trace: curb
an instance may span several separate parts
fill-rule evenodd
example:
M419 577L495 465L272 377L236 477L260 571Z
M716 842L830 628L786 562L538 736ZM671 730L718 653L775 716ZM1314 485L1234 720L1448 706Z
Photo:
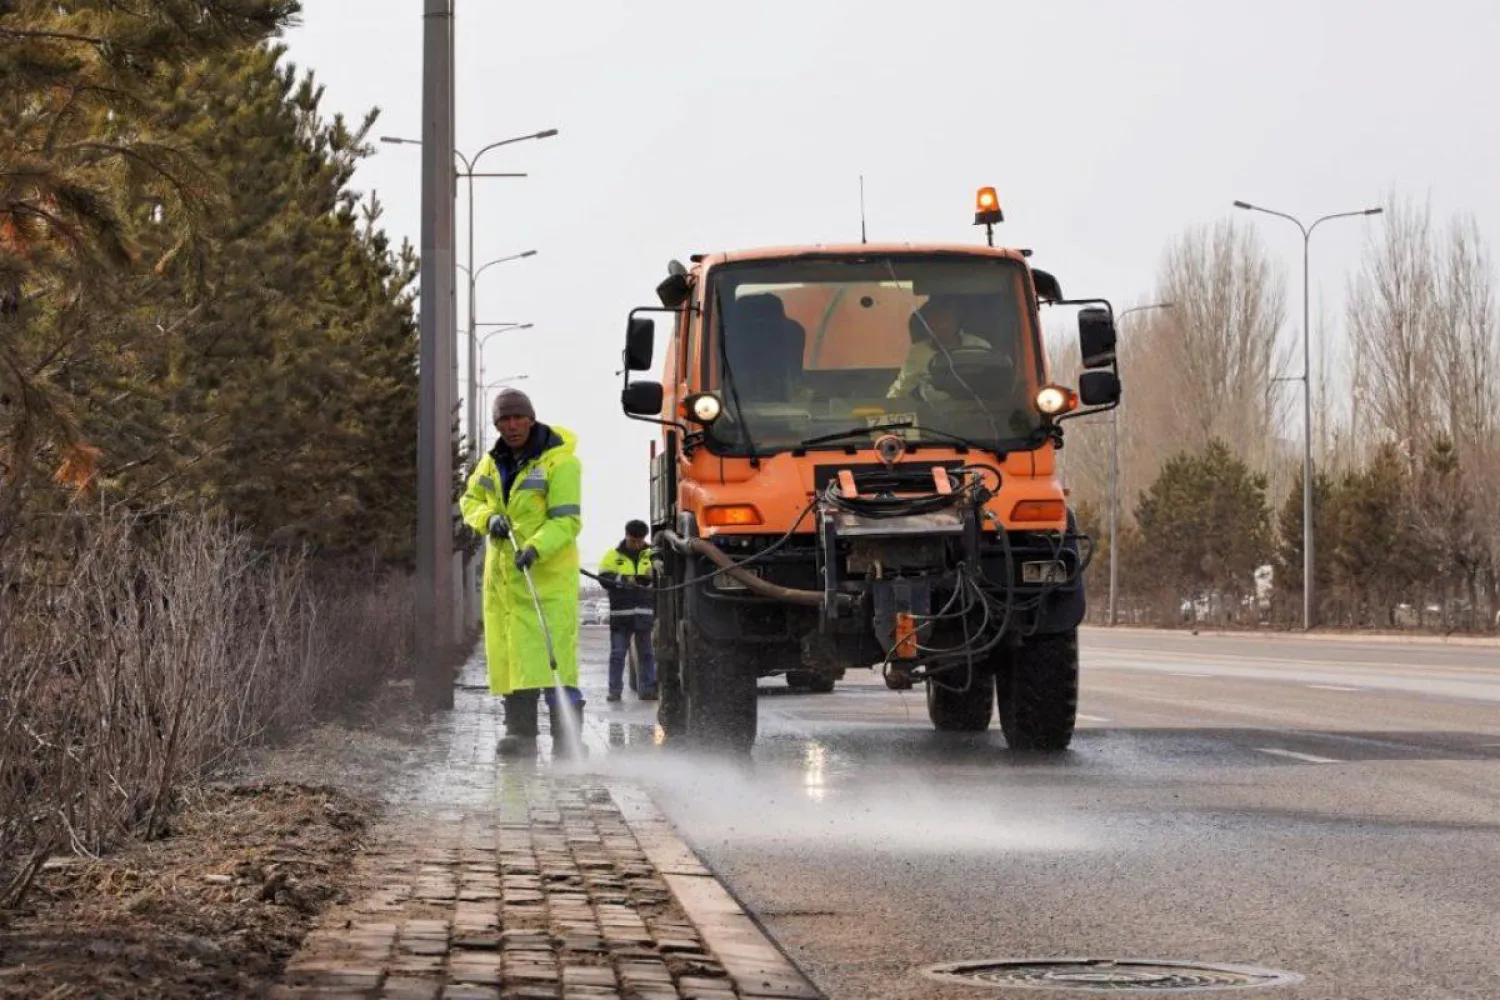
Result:
M677 901L733 981L738 995L745 1000L827 1000L821 992L687 845L644 790L624 783L607 781L606 786L643 852L667 883Z
M1349 644L1431 645L1444 646L1489 648L1500 648L1500 638L1476 636L1414 635L1383 633L1294 632L1247 629L1243 630L1170 628L1156 628L1144 626L1119 626L1083 625L1080 630L1086 634L1102 635L1118 634L1196 637L1266 639L1277 641L1304 641Z

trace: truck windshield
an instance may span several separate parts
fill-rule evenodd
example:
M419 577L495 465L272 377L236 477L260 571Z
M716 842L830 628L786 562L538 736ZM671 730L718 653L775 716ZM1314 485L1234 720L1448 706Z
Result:
M738 454L783 451L820 436L835 435L827 447L859 446L859 435L840 436L852 428L898 425L897 433L915 443L950 444L957 436L1000 450L1035 446L1042 421L1032 402L1040 380L1041 366L1024 265L1006 258L908 255L846 259L817 257L723 265L711 271L710 316L711 342L704 354L704 381L724 398L724 414L708 433L717 450Z

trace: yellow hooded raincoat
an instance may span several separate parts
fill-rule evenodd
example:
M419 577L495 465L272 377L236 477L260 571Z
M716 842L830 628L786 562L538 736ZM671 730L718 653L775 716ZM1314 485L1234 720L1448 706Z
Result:
M507 499L503 494L501 477L493 455L485 454L471 476L459 505L466 524L486 538L482 591L486 657L490 691L501 696L518 690L550 688L553 682L544 639L523 574L513 565L516 549L532 545L540 556L530 570L553 640L561 682L568 687L578 687L577 657L579 561L576 539L581 528L581 465L574 453L576 438L569 430L537 424L542 439L540 455L527 459L517 470ZM511 524L511 539L500 541L488 537L489 520L495 513L505 516Z

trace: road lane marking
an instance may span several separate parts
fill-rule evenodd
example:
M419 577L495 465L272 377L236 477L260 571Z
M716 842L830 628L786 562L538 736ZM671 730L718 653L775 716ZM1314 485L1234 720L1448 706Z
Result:
M1106 723L1110 721L1108 718L1080 713L1075 716L1079 720L1096 723Z
M1277 748L1256 748L1256 752L1293 759L1308 763L1321 764L1339 763L1339 760Z
M1212 676L1210 673L1174 671L1167 671L1167 673L1172 676L1192 678L1206 678Z
M1363 690L1362 688L1349 686L1324 684L1307 684L1306 687L1320 690L1340 692L1359 692Z
M1440 663L1408 664L1393 659L1381 660L1351 660L1309 657L1278 658L1261 653L1209 652L1140 647L1111 647L1105 646L1084 650L1090 658L1123 659L1149 669L1169 661L1199 663L1205 659L1240 662L1275 667L1295 667L1311 669L1354 668L1402 672L1402 676L1417 672L1437 671L1458 674L1476 674L1490 679L1497 675L1493 666L1476 666L1459 663ZM1479 651L1485 647L1473 647Z

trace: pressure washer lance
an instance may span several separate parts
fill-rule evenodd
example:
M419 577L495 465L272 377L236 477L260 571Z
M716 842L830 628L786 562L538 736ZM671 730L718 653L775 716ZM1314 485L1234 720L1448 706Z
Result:
M550 667L555 676L558 672L558 665L553 641L549 626L544 614L528 567L521 569L533 602L534 607L543 635Z
M538 595L528 568L522 568L522 574L528 588L544 639L550 667L555 676L558 672L558 667L555 649L550 629L542 609ZM492 515L499 519L506 532L506 538L509 542L513 553L518 553L512 530L512 523L503 515Z

